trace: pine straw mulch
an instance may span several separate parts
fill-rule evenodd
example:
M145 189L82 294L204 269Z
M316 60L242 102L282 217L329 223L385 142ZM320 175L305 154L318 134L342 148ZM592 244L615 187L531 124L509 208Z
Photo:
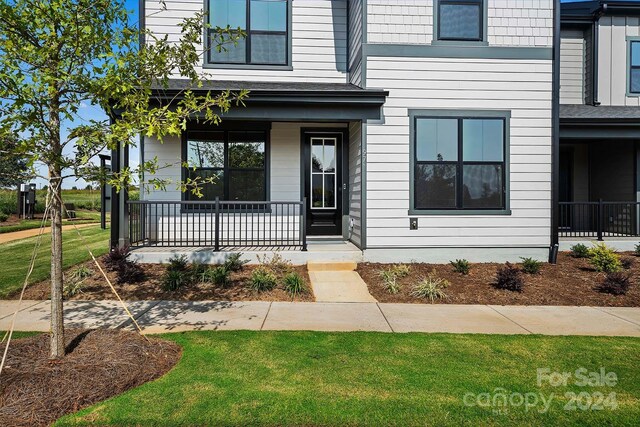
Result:
M230 282L226 287L222 288L210 283L193 283L185 286L175 291L166 291L162 288L161 279L166 270L167 264L139 264L145 272L146 278L143 282L132 284L125 283L117 284L116 273L105 270L108 276L121 298L129 301L160 300L199 301L208 300L231 301L314 301L314 297L311 291L310 282L306 266L291 266L289 270L297 272L302 276L307 285L307 292L299 294L294 298L281 287L283 274L279 274L279 286L270 291L256 292L248 288L252 272L258 265L245 265L241 271L230 273ZM67 276L81 264L94 272L83 283L82 292L67 300L112 300L116 298L93 262L88 261L68 269L64 274ZM50 280L45 280L28 286L25 292L24 300L37 300L48 299L50 294ZM19 296L19 291L7 297L16 300ZM104 256L98 259L104 269Z
M114 396L162 376L177 364L181 356L181 349L177 344L153 338L148 341L137 333L121 330L98 329L94 330L67 330L65 334L67 346L67 355L59 361L49 361L49 334L43 334L21 339L12 340L4 372L0 378L0 426L32 426L49 425L58 418ZM5 344L1 344L0 350L4 350Z
M487 263L471 264L469 275L456 274L450 264L425 264L419 263L409 264L411 271L408 277L398 279L401 289L397 294L390 294L384 288L380 273L382 268L389 268L391 264L362 263L358 265L357 271L368 285L369 291L379 302L406 303L424 303L428 301L410 295L412 286L421 280L434 269L436 275L449 281L451 285L444 290L448 297L435 302L446 304L536 305L607 306L640 306L640 259L629 253L621 254L623 258L631 259L633 263L631 269L626 271L631 275L632 285L626 295L616 296L599 292L597 288L604 278L604 274L596 272L590 265L588 260L573 258L567 253L560 253L557 265L543 264L540 274L535 275L523 274L524 288L522 292L515 292L497 289L494 285L497 268L505 264Z

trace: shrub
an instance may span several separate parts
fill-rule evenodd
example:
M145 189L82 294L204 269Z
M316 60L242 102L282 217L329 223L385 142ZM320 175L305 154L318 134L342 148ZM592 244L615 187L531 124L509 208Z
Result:
M532 258L527 258L521 257L522 261L522 271L528 274L533 274L531 275L538 274L540 271L543 263Z
M224 263L225 268L229 271L236 272L241 271L245 265L250 261L241 259L243 253L233 253L228 257Z
M589 257L589 250L587 246L583 244L579 243L570 247L571 253L572 251L572 256L576 258L585 258Z
M383 282L383 286L387 292L391 294L395 294L399 292L400 288L397 282L397 277L395 273L391 269L387 270L382 269L379 273Z
M305 291L306 289L306 284L304 278L297 272L289 272L284 278L284 289L293 297Z
M163 276L161 281L162 287L165 291L169 291L173 292L190 283L190 275L186 271L172 270L168 269Z
M290 272L292 269L292 265L291 261L285 259L278 253L274 253L270 259L268 255L261 256L259 254L257 257L260 264L263 268L269 270L274 273L279 275L283 275Z
M125 262L121 263L117 271L116 279L119 284L128 283L132 284L135 283L139 283L145 280L146 276L145 272L140 265L133 261L128 260Z
M194 279L194 280L198 280L202 278L203 274L209 269L208 265L203 263L197 262L193 262L191 265L191 273Z
M620 272L614 272L612 273L607 273L603 282L598 288L599 292L607 293L615 295L622 295L626 294L631 284L631 280L630 275Z
M524 281L521 274L521 271L515 267L511 264L507 262L505 266L497 269L495 286L499 289L503 289L513 291L521 292L524 285Z
M635 245L635 254L636 256L640 256L640 243Z
M0 212L0 222L4 222L8 220L9 216L9 215L3 212Z
M122 263L128 261L128 257L130 256L130 252L128 246L123 248L115 248L111 249L104 259L104 263L107 269L111 271L117 271Z
M625 257L626 258L621 259L621 264L623 269L628 270L632 268L634 264L634 262L633 258Z
M174 256L169 259L169 263L167 267L167 271L177 271L186 272L189 266L187 257L184 255L179 256Z
M405 264L395 264L390 268L390 272L395 275L396 278L402 278L407 277L410 273L411 270L409 265Z
M71 281L80 281L85 279L93 275L93 270L85 266L79 266L74 270L72 271L71 276Z
M71 280L64 283L63 290L63 294L64 298L70 298L82 292L83 286L83 280Z
M600 243L589 249L589 254L590 262L596 271L610 273L620 271L622 267L619 255L612 249L608 247L603 243Z
M425 278L413 286L411 293L411 295L415 297L429 299L432 303L437 299L447 298L447 294L443 291L451 284L447 280L440 278L435 275L435 271L433 271Z
M275 287L277 283L277 279L275 275L265 267L259 267L252 271L251 281L249 285L252 290L260 292L271 290Z
M465 259L457 259L454 261L450 261L451 266L452 265L454 272L466 275L469 273L470 267L470 263Z
M229 282L229 277L230 271L224 266L218 266L208 270L210 279L214 284L218 286L223 287L227 286Z

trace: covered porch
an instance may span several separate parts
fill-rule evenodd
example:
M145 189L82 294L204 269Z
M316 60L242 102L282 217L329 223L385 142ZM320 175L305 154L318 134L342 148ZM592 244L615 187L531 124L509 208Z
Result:
M632 250L640 235L640 200L638 171L640 147L640 115L637 107L623 107L576 105L565 105L561 107L560 129L559 220L558 231L561 251L576 243L594 241L606 241L621 250Z
M142 184L140 200L113 199L120 212L113 220L112 245L129 246L144 260L165 259L167 254L183 253L188 256L216 262L228 252L322 252L319 245L328 245L350 257L361 255L360 221L362 161L362 128L367 119L379 119L386 92L375 90L364 90L349 84L302 84L235 82L215 82L224 86L207 88L208 90L249 89L250 93L246 107L234 107L222 116L221 126L205 125L194 120L180 137L168 138L162 143L146 137L141 145L141 160L155 158L165 166L152 177L147 176ZM148 184L154 177L174 182L200 182L198 194L174 184L161 191ZM127 152L115 152L116 164L125 167ZM163 96L176 96L163 92Z

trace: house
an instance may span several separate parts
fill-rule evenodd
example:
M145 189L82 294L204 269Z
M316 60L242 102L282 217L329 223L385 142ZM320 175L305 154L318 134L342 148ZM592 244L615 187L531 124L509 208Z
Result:
M632 250L639 232L638 147L640 130L640 3L631 1L608 1L604 0L562 4L561 29L560 101L559 118L560 130L558 192L559 199L558 228L565 248L573 242L590 238L617 240L616 247Z
M126 195L113 194L112 244L131 245L140 261L159 262L176 253L185 253L196 259L215 263L230 251L258 252L277 250L296 262L311 259L445 262L459 257L474 261L517 261L521 256L546 260L559 244L580 238L598 238L605 213L617 213L611 224L629 227L637 205L603 203L636 201L634 123L639 97L635 96L634 39L640 28L632 2L596 1L562 5L556 0L210 0L167 0L165 9L155 0L142 0L141 9L147 29L178 38L180 19L203 9L209 24L246 28L247 39L221 53L210 48L215 41L207 33L202 45L202 71L212 79L202 90L250 89L246 107L232 108L218 127L192 123L182 136L161 143L149 137L140 141L141 157L173 165L158 172L159 177L173 179L217 177L205 186L202 199L174 189L142 192L140 201L126 201ZM158 92L158 97L178 96L186 81L175 75L169 90ZM128 152L124 148L113 152L115 170L127 164ZM194 167L181 167L184 160Z

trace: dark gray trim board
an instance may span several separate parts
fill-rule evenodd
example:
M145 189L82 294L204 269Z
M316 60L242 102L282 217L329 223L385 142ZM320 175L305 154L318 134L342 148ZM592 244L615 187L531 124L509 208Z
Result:
M570 124L562 123L559 132L559 138L562 140L572 139L579 140L601 140L630 139L640 139L640 126L631 124L610 124L594 123L590 124L580 123L574 123Z
M373 56L388 57L413 57L436 58L456 58L479 59L488 59L553 60L553 49L544 47L512 47L490 46L430 45L388 44L367 44L363 45L364 58Z
M458 110L450 109L409 109L408 113L410 125L409 146L409 195L410 201L408 215L511 215L510 204L510 125L511 111L507 110ZM415 164L414 160L415 156L415 125L416 117L423 117L487 118L499 118L504 119L505 123L504 160L504 188L505 196L504 209L415 209L415 196L414 192L415 188Z
M559 184L560 168L559 160L560 152L560 124L559 120L560 108L560 101L559 97L560 87L560 56L561 34L561 7L560 0L554 0L553 21L553 55L552 78L552 139L551 162L551 203L550 207L551 213L550 248L549 261L555 263L555 253L554 246L559 243L559 192L560 188Z

